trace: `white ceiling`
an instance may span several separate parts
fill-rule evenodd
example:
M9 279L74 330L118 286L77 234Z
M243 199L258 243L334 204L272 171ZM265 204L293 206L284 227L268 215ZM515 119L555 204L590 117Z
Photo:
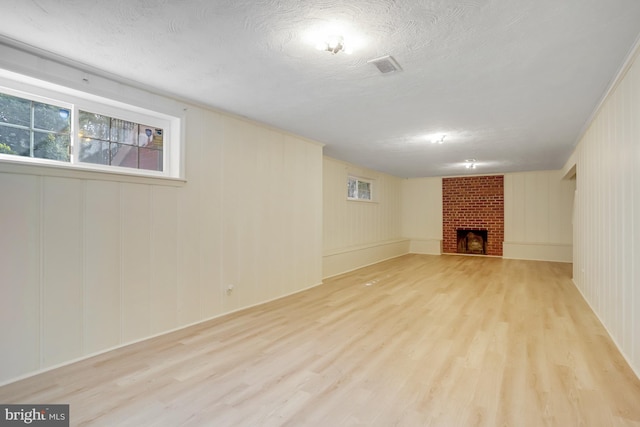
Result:
M491 173L562 168L586 123L640 35L640 0L351 0L347 1L251 0L0 0L0 37L6 44L25 44L159 91L254 119L326 144L324 154L401 177L463 175L462 161L476 157L479 167L472 173ZM305 39L310 29L319 29L328 24L342 26L341 34L358 38L352 55L316 51ZM392 54L404 71L384 76L366 60ZM425 136L441 131L447 135L443 145L429 143Z

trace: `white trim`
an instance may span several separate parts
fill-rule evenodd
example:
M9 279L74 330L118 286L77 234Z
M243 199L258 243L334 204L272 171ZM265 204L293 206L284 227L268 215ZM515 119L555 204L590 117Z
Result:
M516 259L538 261L573 263L573 244L542 243L520 242L503 242L503 253L502 257L505 259Z
M149 340L155 338L182 330L235 313L285 298L308 290L324 284L321 282L316 284L279 296L260 302L209 317L205 319L194 322L174 328L142 338L124 343L105 349L95 352L67 361L44 368L0 382L0 387L28 378L91 358L108 352Z
M623 347L619 345L614 336L607 327L600 317L597 312L591 304L588 298L583 293L581 288L576 283L573 277L571 281L579 293L584 301L598 320L600 324L606 332L609 337L624 359L631 370L636 376L640 381L640 371L636 370L631 362L631 359L627 356L623 350Z
M408 254L410 243L409 239L399 239L372 243L365 245L343 248L323 253L322 268L322 272L323 278L331 277L351 271L389 259Z
M347 201L370 202L375 202L374 185L375 180L368 178L360 177L352 174L347 174ZM361 182L369 184L369 197L368 199L356 197L349 197L349 180L356 180L356 196L358 193L358 184Z
M0 163L22 163L40 166L51 166L92 171L100 173L112 173L146 177L184 179L183 143L184 131L181 123L184 117L150 109L66 87L9 71L0 69L0 91L11 95L72 109L71 132L72 157L69 162L62 162L14 155L0 154ZM163 129L163 171L156 171L79 162L78 158L79 148L79 141L77 125L79 110L100 114ZM99 179L98 175L93 179Z
M418 254L431 255L442 255L442 239L411 239L410 244L410 253Z
M0 173L8 173L41 176L62 177L67 178L112 181L156 185L175 186L182 186L186 183L185 179L160 176L146 175L140 175L131 173L128 168L113 168L113 170L99 170L83 167L84 164L77 165L68 165L62 162L47 162L45 158L41 163L35 163L27 161L16 161L12 158L19 156L3 156L0 160Z

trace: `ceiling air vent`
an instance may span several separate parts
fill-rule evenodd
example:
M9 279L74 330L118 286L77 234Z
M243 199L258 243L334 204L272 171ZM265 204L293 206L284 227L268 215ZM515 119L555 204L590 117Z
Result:
M388 55L385 56L369 60L368 63L375 65L382 74L387 74L402 71L402 69L392 56Z

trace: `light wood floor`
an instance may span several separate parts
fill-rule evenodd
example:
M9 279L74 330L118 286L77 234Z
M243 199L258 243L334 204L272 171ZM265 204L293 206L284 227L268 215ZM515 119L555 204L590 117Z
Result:
M571 265L474 257L408 255L328 280L321 286L286 298L109 353L0 388L0 403L70 403L72 425L121 426L599 426L640 426L640 384L570 280Z

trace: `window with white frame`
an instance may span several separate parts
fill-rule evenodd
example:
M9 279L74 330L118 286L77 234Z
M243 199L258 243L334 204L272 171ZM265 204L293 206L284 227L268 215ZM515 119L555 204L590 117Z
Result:
M71 124L71 106L59 104L55 105L15 96L0 92L0 153L19 156L63 161L68 162L70 158Z
M95 96L84 99L76 95L61 94L53 98L50 91L42 90L44 97L36 86L29 93L0 85L0 160L48 165L56 164L79 169L114 172L137 175L167 177L179 177L179 151L176 146L179 142L179 118L108 100L97 101Z
M373 182L369 180L352 176L348 176L347 191L347 196L348 200L372 201L373 189Z

